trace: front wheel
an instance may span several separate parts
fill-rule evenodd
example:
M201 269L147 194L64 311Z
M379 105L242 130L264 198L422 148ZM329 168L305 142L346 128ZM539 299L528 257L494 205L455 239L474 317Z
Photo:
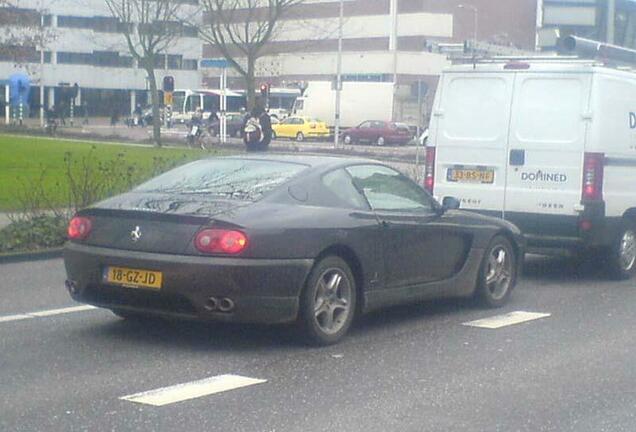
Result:
M475 294L478 301L488 307L501 307L507 302L516 283L517 259L515 252L509 240L502 236L495 236L490 243L484 255L478 276L476 290Z
M345 135L343 139L344 144L349 145L353 144L353 140L351 136L349 135Z
M609 254L607 257L607 268L611 278L618 280L625 280L630 278L636 274L636 223L625 219L621 224L621 228L616 238L610 248Z
M300 320L306 336L314 343L318 345L328 345L336 343L342 339L349 329L354 318L356 307L356 283L349 266L344 260L336 256L330 256L321 260L313 269L301 296L300 313Z
M298 132L296 136L296 141L301 142L305 140L304 134L302 132Z
M384 146L385 144L385 138L381 136L379 137L378 137L376 142L377 146Z

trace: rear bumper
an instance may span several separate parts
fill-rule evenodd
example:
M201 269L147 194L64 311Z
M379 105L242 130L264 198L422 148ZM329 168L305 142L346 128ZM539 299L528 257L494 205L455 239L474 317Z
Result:
M64 258L68 279L75 286L70 295L77 301L105 308L126 310L187 319L234 322L273 323L289 322L295 320L298 313L300 292L313 263L311 259L298 259L276 260L206 257L162 254L118 250L68 243L64 251ZM103 280L103 270L105 266L120 266L130 268L162 271L163 283L161 290L132 288L110 285ZM209 309L209 297L232 299L234 307L229 313Z

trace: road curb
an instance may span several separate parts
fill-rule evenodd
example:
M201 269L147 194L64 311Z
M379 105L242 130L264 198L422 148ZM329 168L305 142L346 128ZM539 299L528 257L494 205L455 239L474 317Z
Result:
M63 247L57 248L51 248L42 250L11 253L4 254L0 254L0 264L21 262L42 260L54 258L58 258L62 257L63 251Z

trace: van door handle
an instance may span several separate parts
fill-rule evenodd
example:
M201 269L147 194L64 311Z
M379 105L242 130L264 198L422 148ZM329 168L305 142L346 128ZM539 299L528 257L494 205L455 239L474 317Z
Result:
M521 166L525 165L525 150L521 149L512 149L511 151L510 149L509 160L509 164L512 166Z

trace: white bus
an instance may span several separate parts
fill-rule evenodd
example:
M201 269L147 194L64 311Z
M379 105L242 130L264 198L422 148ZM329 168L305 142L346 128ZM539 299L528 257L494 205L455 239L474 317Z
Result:
M173 121L181 123L187 122L198 108L202 109L204 114L204 118L208 118L211 113L218 113L220 110L220 105L221 91L214 89L202 89L198 90L178 89L173 92L172 117ZM239 113L245 111L246 107L246 99L244 95L235 91L227 90L226 92L228 113Z
M271 116L281 120L292 114L294 103L301 93L299 89L287 88L270 88L268 103L268 112Z

